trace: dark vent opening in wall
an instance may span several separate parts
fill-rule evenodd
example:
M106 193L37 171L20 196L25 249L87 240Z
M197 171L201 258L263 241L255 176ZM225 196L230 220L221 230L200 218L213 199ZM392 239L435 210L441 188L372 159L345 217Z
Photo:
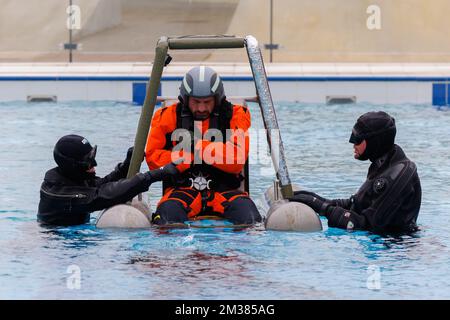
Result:
M345 96L342 95L338 96L327 96L326 98L326 102L328 105L343 104L352 104L356 103L356 96Z
M57 102L57 96L51 95L31 95L27 96L27 102Z

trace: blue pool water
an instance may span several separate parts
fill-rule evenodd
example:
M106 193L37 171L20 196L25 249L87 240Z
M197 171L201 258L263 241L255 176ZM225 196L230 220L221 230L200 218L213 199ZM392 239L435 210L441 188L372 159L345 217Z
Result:
M289 162L291 179L306 188L328 197L347 197L364 181L368 163L354 160L348 139L351 128L357 116L367 111L384 109L396 118L398 127L398 142L416 163L422 180L423 200L418 222L422 230L413 236L384 238L365 232L348 232L328 227L323 219L324 231L310 234L268 231L258 228L241 231L209 229L183 229L163 233L156 230L97 230L93 224L75 227L47 229L38 225L35 220L40 184L45 171L53 166L52 149L59 136L70 133L77 133L88 137L91 142L98 144L98 174L105 175L117 162L122 160L128 147L133 144L140 108L120 103L72 103L48 104L0 103L1 134L0 145L0 299L108 299L112 298L141 299L401 299L450 298L450 112L439 111L428 105L398 105L376 106L363 104L340 106L279 103L276 107ZM272 182L273 172L267 164L256 163L251 166L251 192L256 201ZM73 266L80 271L80 287L67 286ZM145 196L154 205L161 193L160 185L154 185ZM258 110L254 104L251 108L254 128L263 128ZM91 218L95 223L96 213Z

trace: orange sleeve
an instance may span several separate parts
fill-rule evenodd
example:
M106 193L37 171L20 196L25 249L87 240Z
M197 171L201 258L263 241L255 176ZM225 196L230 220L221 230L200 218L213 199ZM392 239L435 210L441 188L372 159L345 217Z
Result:
M145 151L145 155L146 161L150 170L154 170L180 158L184 158L183 163L177 165L177 169L182 172L188 169L192 160L192 154L188 153L183 153L183 151L177 152L173 152L169 150L165 150L164 148L166 144L166 134L172 132L176 126L176 105L173 105L166 108L166 110L160 109L154 114L151 124L151 128L147 140Z
M231 135L223 138L227 139L225 143L221 142L213 142L205 140L198 141L195 147L196 151L201 151L205 162L225 172L230 173L237 174L241 172L248 158L249 150L249 134L248 130L251 125L251 116L248 108L236 105L233 108L233 116L230 122Z

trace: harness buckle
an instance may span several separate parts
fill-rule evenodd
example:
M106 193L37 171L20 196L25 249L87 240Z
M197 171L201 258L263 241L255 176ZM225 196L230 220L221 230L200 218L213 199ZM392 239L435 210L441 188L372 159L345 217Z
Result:
M189 179L191 183L190 188L192 188L198 191L210 190L210 184L212 181L205 178L202 174L203 173L199 173L199 175L195 176L194 174L194 180L193 178L189 178Z

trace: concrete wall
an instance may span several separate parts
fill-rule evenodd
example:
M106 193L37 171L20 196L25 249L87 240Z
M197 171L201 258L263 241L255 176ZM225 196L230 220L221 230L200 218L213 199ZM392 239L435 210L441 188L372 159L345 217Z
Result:
M98 0L94 1L90 0L79 0L74 2L74 3L78 2L82 12L82 18L81 29L75 33L75 40L79 40L82 37L97 33L110 28L120 25L122 21L122 0Z
M0 51L45 51L57 49L58 44L65 41L67 32L65 27L66 21L66 16L65 11L67 2L58 0L48 0L44 1L38 0L0 0Z
M21 55L33 60L37 57L45 55L51 52L59 52L62 44L68 41L67 17L66 9L69 4L69 0L0 0L0 60L4 56L20 60ZM74 39L102 31L117 25L121 23L121 0L74 0L72 4L80 6L81 12L81 31L74 30Z
M273 21L273 41L280 45L280 49L274 52L274 62L450 62L450 43L447 39L450 21L447 17L450 7L450 0L274 0ZM217 34L255 35L262 45L269 42L269 0L73 0L82 7L82 29L75 33L75 40L83 45L83 51L75 53L75 61L152 61L155 42L162 35ZM66 52L59 50L58 46L67 41L67 31L65 27L67 16L65 10L69 0L0 0L0 61L66 61ZM175 53L176 61L246 61L243 51L227 51L223 52ZM366 11L370 5L377 5L381 11L381 29L371 31L366 27L369 15ZM265 49L265 60L270 58Z
M446 0L339 0L275 0L273 9L274 41L282 47L274 53L274 62L321 62L325 61L348 62L370 61L374 62L395 61L403 62L420 61L450 61L450 42L447 38L450 22L447 15L450 11L450 1ZM269 16L270 1L252 0L240 1L227 33L232 34L252 34L262 43L269 43L269 27L267 23ZM366 11L369 6L376 4L380 9L381 30L370 30L366 27L369 15Z

